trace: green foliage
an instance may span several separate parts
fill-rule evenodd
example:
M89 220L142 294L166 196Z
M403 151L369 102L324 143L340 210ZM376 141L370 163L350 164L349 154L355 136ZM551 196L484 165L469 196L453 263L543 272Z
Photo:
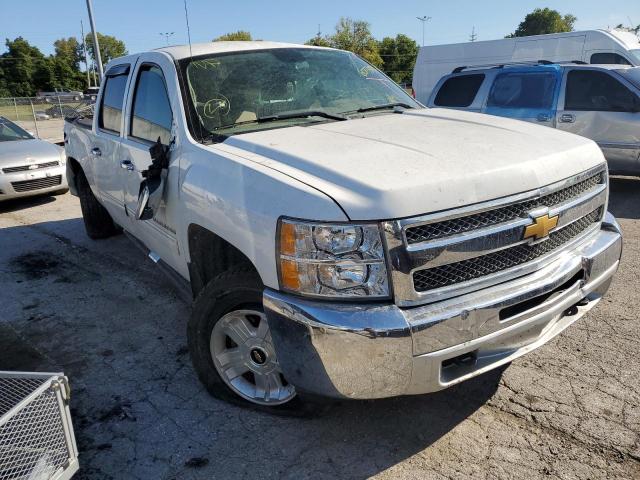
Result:
M117 39L116 37L108 35L104 35L98 32L97 34L101 58L103 64L107 64L111 60L128 54L126 47L123 41ZM92 33L90 33L85 36L85 40L89 56L95 61L95 52Z
M30 96L34 95L39 84L47 84L50 79L47 70L47 63L43 54L35 47L31 45L21 36L12 41L6 38L6 46L7 50L2 56L0 62L2 66L2 83L5 89L9 91L12 96ZM38 85L35 84L36 80L38 80Z
M305 45L324 47L331 47L331 43L330 42L327 38L319 36L317 36L305 42Z
M526 15L525 19L519 25L515 32L507 36L507 38L556 33L567 32L573 31L574 25L577 19L574 15L569 14L561 15L558 11L547 8L538 8Z
M411 83L412 79L414 65L416 60L419 48L417 43L414 40L403 34L398 34L395 38L389 37L385 37L379 44L379 52L383 61L382 70L394 80L398 83Z
M80 63L84 61L82 46L75 37L57 39L54 43L55 53L54 55L56 59L63 63L73 70L80 70Z
M252 41L252 37L250 32L246 31L238 30L240 31L228 33L220 36L212 40L213 42L220 41Z

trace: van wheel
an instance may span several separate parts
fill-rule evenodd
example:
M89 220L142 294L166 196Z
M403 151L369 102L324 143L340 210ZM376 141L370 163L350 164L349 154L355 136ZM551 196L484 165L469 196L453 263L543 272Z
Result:
M188 343L193 364L200 380L213 396L232 403L276 414L303 415L318 411L318 406L309 399L303 400L293 386L287 382L280 370L262 303L263 285L254 271L243 269L230 269L208 283L195 300L188 326Z
M117 234L122 231L113 221L109 213L98 201L94 195L84 173L80 168L76 175L76 183L86 232L89 237L93 239L100 239L109 237Z

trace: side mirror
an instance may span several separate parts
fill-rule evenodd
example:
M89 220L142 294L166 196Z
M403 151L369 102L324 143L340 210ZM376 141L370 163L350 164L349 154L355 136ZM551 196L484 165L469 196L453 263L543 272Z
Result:
M136 211L136 218L139 220L148 220L154 217L154 210L160 203L162 192L163 180L160 176L143 180L141 184Z

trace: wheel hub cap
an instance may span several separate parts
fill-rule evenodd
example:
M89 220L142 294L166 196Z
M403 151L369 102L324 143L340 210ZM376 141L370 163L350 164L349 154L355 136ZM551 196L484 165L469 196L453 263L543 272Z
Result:
M236 393L247 400L263 405L276 405L286 403L295 396L295 388L286 382L280 371L266 318L263 312L255 310L237 310L224 315L215 325L211 334L210 349L215 368L225 383Z

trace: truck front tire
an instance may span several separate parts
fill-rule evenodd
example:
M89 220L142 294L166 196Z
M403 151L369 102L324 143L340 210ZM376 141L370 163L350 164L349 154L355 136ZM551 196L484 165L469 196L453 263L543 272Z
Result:
M100 239L109 237L117 234L122 231L113 221L109 213L98 201L92 191L83 170L79 169L76 175L76 184L86 232L89 237L93 239Z
M200 380L214 397L233 403L273 413L303 415L318 410L308 399L302 400L292 385L287 383L279 369L262 303L263 286L256 273L248 269L233 268L216 277L205 286L196 299L188 326L188 343L193 364Z

